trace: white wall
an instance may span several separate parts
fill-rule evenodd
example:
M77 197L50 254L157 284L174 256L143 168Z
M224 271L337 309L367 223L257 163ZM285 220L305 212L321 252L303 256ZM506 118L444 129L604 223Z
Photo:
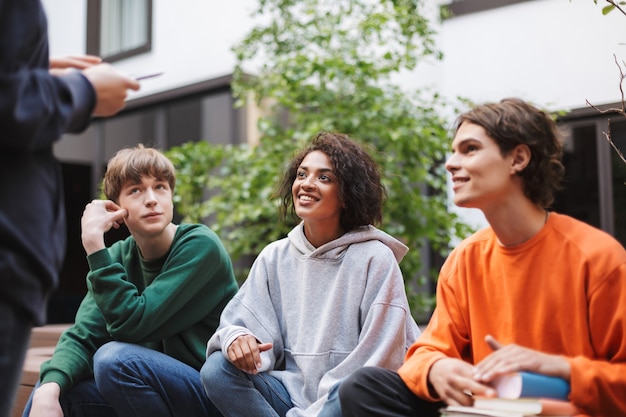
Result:
M600 0L596 6L592 0L535 0L446 20L440 31L440 45L446 55L441 66L440 89L448 97L464 96L478 102L501 99L506 96L517 96L547 107L557 109L583 108L587 99L594 104L613 103L619 101L619 73L612 54L626 60L626 17L617 11L605 16L601 12L601 6L608 4Z
M438 46L444 53L444 60L438 63L430 59L420 65L416 71L397 78L409 88L432 87L454 102L458 96L477 102L496 100L509 96L516 96L553 109L586 108L585 99L597 105L620 101L618 85L618 69L614 62L614 53L622 60L626 59L626 38L626 17L616 11L605 17L601 13L602 0L596 5L590 0L535 0L449 19L441 24L437 22L438 6L451 0L426 0L424 5L438 32ZM232 73L235 59L231 49L253 26L250 14L259 0L153 0L153 48L152 52L115 64L130 75L159 69L166 72L162 77L144 81L140 92L131 94L130 98L151 94ZM86 0L42 0L47 11L52 55L63 55L85 53ZM476 210L462 210L463 216L477 226L484 225L482 214Z
M137 74L160 70L165 72L161 77L143 81L141 90L137 93L131 93L130 99L218 77L232 73L235 61L231 48L248 32L252 25L250 15L256 4L256 0L153 0L153 51L113 64L119 69L129 74ZM50 52L52 56L81 54L85 52L86 39L86 0L42 0L48 16L50 40Z
M562 109L586 107L585 100L600 104L618 101L618 69L614 62L613 53L626 60L626 17L616 11L604 17L601 13L602 0L595 6L592 0L535 0L449 19L437 27L440 50L444 51L444 62L422 64L415 73L402 75L402 80L409 86L432 86L451 99L461 96L480 102L510 96L518 96L542 105ZM134 74L160 70L166 71L163 76L143 82L141 91L130 98L231 74L235 61L231 48L252 28L251 13L258 0L153 0L154 26L152 51L116 64L123 71ZM85 52L86 0L43 0L48 16L52 55L76 54ZM436 22L437 5L449 0L426 0L425 8Z
M433 13L431 18L436 24L438 45L445 55L442 62L428 62L407 78L410 83L431 87L456 104L461 104L457 97L468 98L474 102L497 101L504 97L517 96L549 109L568 110L587 107L586 100L596 105L618 102L621 98L619 90L619 70L614 61L614 53L622 63L626 60L626 17L617 10L603 17L600 8L608 3L600 0L596 6L592 0L534 0L461 16L438 23ZM451 203L450 209L460 214L465 221L477 227L486 226L485 218L479 210L457 208ZM451 0L429 0L429 3L446 4ZM450 115L451 123L455 115Z
M48 28L50 47L50 54L54 56L84 54L86 47L86 1L78 0L42 0L43 5L48 19Z

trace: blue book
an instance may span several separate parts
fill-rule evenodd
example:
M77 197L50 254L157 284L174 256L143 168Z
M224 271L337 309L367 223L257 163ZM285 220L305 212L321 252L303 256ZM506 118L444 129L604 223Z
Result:
M568 382L560 378L527 372L518 372L501 376L494 381L494 385L499 397L512 399L532 397L535 398L550 398L563 400L567 400L570 392L570 387Z

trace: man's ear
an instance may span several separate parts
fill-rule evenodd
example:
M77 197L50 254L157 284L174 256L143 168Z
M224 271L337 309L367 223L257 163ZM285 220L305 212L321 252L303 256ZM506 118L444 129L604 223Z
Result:
M520 144L515 147L511 152L512 160L512 167L511 167L515 174L522 172L529 164L532 156L530 149L527 144Z

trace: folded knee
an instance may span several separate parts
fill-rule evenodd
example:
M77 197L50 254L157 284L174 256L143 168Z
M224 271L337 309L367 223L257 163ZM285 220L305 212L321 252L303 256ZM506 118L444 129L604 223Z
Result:
M109 342L103 345L98 349L93 358L94 364L93 363L94 373L107 372L117 367L122 363L125 362L125 357L124 353L128 351L127 347L127 343L112 341L114 342Z
M363 381L369 379L372 372L372 368L367 367L363 367L356 370L350 375L345 379L341 383L338 388L338 394L340 399L347 399L352 398L360 394L362 386Z
M220 381L223 375L224 367L230 365L229 361L224 357L221 351L215 351L208 357L200 371L202 383L204 387L214 385L215 380Z

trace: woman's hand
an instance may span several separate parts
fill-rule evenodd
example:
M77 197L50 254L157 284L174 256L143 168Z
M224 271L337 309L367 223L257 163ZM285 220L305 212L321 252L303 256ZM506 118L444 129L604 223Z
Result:
M262 365L260 354L262 352L272 348L272 343L260 343L253 335L244 335L240 336L232 342L227 351L229 360L239 369L250 374L256 374Z

